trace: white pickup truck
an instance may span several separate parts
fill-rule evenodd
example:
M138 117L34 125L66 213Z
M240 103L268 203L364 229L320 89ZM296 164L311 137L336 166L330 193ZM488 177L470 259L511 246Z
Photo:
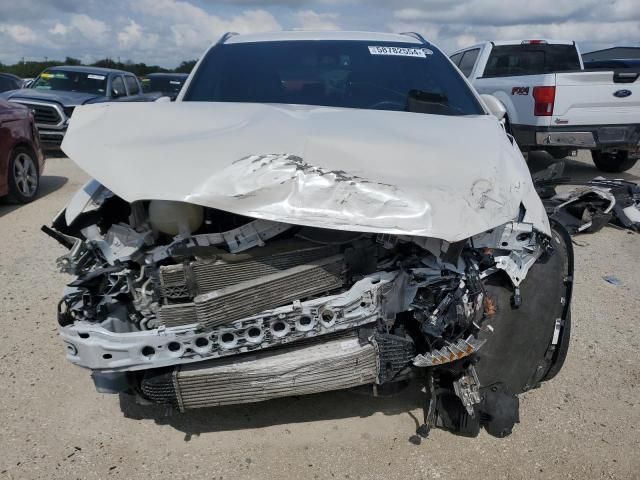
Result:
M620 172L630 169L636 162L640 153L640 73L628 71L584 71L580 53L575 41L519 40L486 42L457 51L450 57L480 94L492 94L502 102L507 112L505 125L523 151L546 150L556 158L562 158L575 149L591 149L594 162L601 171Z

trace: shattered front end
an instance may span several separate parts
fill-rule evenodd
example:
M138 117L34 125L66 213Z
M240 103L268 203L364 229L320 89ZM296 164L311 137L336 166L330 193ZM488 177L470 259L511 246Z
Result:
M414 378L425 385L425 428L438 427L474 436L482 425L495 436L507 436L518 419L518 394L554 376L561 367L568 345L573 261L570 241L562 228L552 224L551 235L538 231L525 215L483 233L455 242L419 236L343 231L262 220L188 203L159 200L127 202L92 180L45 231L70 249L58 262L61 270L73 276L59 304L58 321L68 360L90 370L100 392L131 392L148 402L169 405L181 411L371 385L381 386Z

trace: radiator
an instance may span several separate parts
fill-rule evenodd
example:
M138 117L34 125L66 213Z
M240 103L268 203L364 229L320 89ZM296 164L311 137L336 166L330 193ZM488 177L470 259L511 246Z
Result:
M245 281L252 280L335 255L339 252L339 248L335 246L324 246L311 245L307 242L293 241L284 241L272 248L261 248L256 255L245 254L229 256L235 259L231 262L225 262L209 260L201 260L180 264L160 267L160 279L162 295L169 300L192 298L200 294L207 293Z
M159 313L160 323L168 327L197 323L205 327L213 327L226 324L249 316L299 300L340 288L343 284L342 275L344 260L341 254L326 259L312 262L252 280L246 280L196 297L192 303L188 303L162 306Z
M197 408L257 402L288 396L309 394L375 383L378 375L378 363L374 345L360 340L353 333L336 339L308 346L279 349L225 359L188 365L162 372L148 372L141 385L142 391L154 402L171 404L183 411Z

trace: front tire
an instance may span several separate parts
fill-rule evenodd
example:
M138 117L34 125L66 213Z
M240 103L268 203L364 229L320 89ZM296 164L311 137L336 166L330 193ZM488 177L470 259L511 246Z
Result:
M9 162L8 180L9 186L8 200L12 203L29 203L35 198L38 192L40 180L37 163L35 157L31 151L24 147L17 147L12 153Z
M599 150L592 151L592 156L595 166L601 171L609 173L621 173L629 170L635 165L638 159L636 158L629 158L629 152L621 150L614 153L605 153Z

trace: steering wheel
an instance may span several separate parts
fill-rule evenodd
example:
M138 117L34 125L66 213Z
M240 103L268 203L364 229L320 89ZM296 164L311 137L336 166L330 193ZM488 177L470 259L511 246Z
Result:
M381 100L372 104L367 108L376 109L382 109L387 106L393 109L399 109L404 110L406 106L406 93L400 92L391 88L381 85L369 82L356 82L350 81L349 83L351 87L358 86L373 88L392 95L398 97L398 100L389 99Z
M375 103L367 107L371 109L388 110L397 110L406 111L406 104L404 101L388 100L384 100Z

